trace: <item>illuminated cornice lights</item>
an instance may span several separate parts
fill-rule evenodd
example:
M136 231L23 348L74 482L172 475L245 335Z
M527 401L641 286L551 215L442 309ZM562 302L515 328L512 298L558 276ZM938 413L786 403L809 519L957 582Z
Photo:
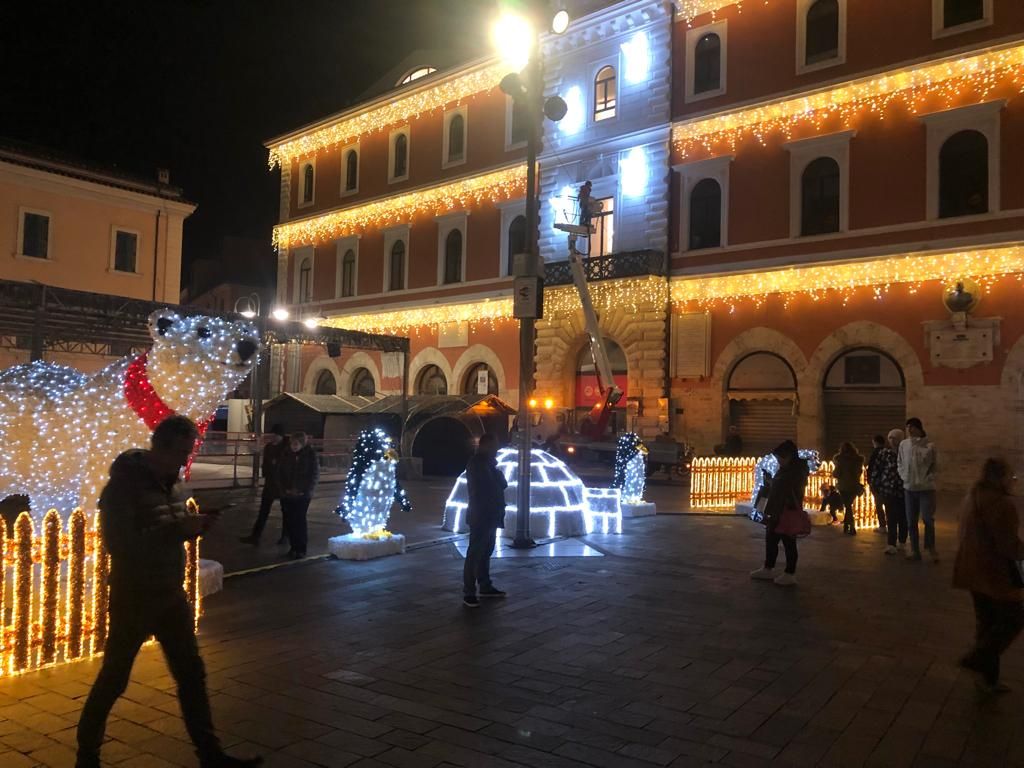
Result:
M370 228L382 227L405 222L421 214L437 215L490 201L508 200L525 195L526 166L522 165L366 204L280 225L274 228L273 243L279 249L319 243L335 239Z
M476 326L482 324L493 326L512 319L512 301L509 296L469 303L419 307L400 310L334 317L322 321L321 325L356 331L379 333L413 333L443 324L466 322ZM644 277L593 283L591 287L593 301L598 308L618 307L634 313L652 305L662 308L668 299L667 284L663 277ZM568 286L545 288L544 306L545 320L580 313L579 297L575 289Z
M769 295L780 294L787 305L793 296L802 294L817 301L837 292L845 303L858 288L873 287L875 297L879 298L894 284L908 284L913 292L923 283L929 281L949 282L969 277L983 284L990 283L998 276L1013 274L1020 280L1024 279L1024 247L1014 246L985 250L924 255L911 254L864 262L818 265L773 271L674 280L671 284L671 297L674 304L682 306L695 304L702 307L751 299L761 305Z
M313 130L307 134L271 147L269 153L269 167L288 164L293 160L314 154L322 150L348 143L363 135L405 122L420 115L461 101L466 98L489 90L497 85L508 70L503 64L496 63L438 83L431 87L385 105Z
M763 144L768 133L779 132L789 139L797 126L807 125L819 130L829 118L838 118L844 128L853 127L854 119L865 113L873 113L883 118L888 106L899 104L914 114L932 108L938 102L950 107L961 97L971 97L972 103L984 102L998 85L1024 93L1024 45L904 70L889 75L853 82L836 88L778 102L678 124L673 129L673 143L678 155L686 158L697 146L709 151L720 145L733 151L742 139L753 137Z

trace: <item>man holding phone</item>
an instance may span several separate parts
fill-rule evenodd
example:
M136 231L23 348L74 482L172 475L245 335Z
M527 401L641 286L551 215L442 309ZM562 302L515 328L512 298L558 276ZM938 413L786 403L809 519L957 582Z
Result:
M103 490L99 501L101 534L111 559L109 613L109 630L102 667L84 706L78 726L78 768L97 768L108 714L128 684L132 666L142 644L152 635L161 645L175 681L186 728L194 744L203 768L226 768L261 765L261 758L239 759L225 754L214 731L205 680L205 669L198 649L191 610L183 589L185 562L183 544L207 531L215 518L209 514L189 514L178 482L180 472L190 456L199 432L193 422L184 416L171 416L159 424L152 434L150 450L135 449L121 453L110 468L110 480Z

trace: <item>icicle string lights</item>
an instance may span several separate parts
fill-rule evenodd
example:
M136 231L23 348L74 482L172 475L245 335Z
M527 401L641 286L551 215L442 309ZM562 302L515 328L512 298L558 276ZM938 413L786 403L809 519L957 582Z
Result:
M982 103L996 92L1017 95L1024 91L1024 46L1017 46L908 69L891 74L852 82L835 88L777 102L677 124L672 131L674 148L680 158L686 158L699 149L705 152L734 152L742 141L753 137L764 146L768 135L777 132L790 139L798 128L807 127L819 132L827 121L835 121L844 129L853 128L857 119L866 114L874 114L883 120L890 107L899 105L914 114L951 107L961 102Z
M675 4L677 11L677 16L685 20L688 26L699 16L710 12L712 21L716 20L718 11L731 6L737 6L737 13L742 13L743 4L744 0L676 0ZM764 0L764 4L768 5L768 0Z
M517 198L525 195L526 165L512 167L384 199L373 202L279 225L273 229L273 245L280 250L330 241L355 233L407 222L418 216L427 215L434 216L482 204Z
M322 127L316 128L304 135L272 146L269 151L269 168L334 147L349 143L364 135L407 122L411 119L449 105L457 105L465 99L496 87L508 69L499 63L493 63L459 76L449 78L389 103L349 117L342 117Z

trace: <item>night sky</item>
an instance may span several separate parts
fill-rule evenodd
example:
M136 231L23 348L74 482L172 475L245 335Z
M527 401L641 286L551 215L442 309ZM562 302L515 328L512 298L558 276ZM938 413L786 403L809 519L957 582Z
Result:
M172 181L200 208L185 222L185 261L212 255L224 235L254 236L268 242L277 216L278 174L267 171L265 140L346 107L379 78L414 50L486 45L486 21L494 6L490 0L140 0L136 2L40 2L9 0L0 7L0 56L3 62L3 84L0 88L0 136L59 150L90 161L154 178L156 167L169 167Z

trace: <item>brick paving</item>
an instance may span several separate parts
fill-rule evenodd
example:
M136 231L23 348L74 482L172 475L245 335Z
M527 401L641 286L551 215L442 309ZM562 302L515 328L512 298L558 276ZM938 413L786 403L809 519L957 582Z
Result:
M867 532L849 539L834 529L818 531L801 545L800 587L790 590L748 580L762 556L762 530L748 521L732 518L663 516L627 522L625 535L588 537L606 557L549 560L520 557L495 564L495 579L511 596L469 612L459 602L460 559L450 543L368 563L312 562L227 580L225 592L209 601L201 638L218 727L226 743L239 751L265 754L269 766L537 768L691 766L1024 766L1023 694L979 700L969 677L954 666L971 635L972 618L967 597L949 588L953 522L940 526L941 565L912 564L882 555L882 537ZM70 766L77 713L98 665L90 661L0 682L0 766ZM155 648L146 648L136 665L133 684L115 711L104 756L110 765L195 766L163 660ZM1006 681L1024 692L1022 652L1015 647L1006 658Z

